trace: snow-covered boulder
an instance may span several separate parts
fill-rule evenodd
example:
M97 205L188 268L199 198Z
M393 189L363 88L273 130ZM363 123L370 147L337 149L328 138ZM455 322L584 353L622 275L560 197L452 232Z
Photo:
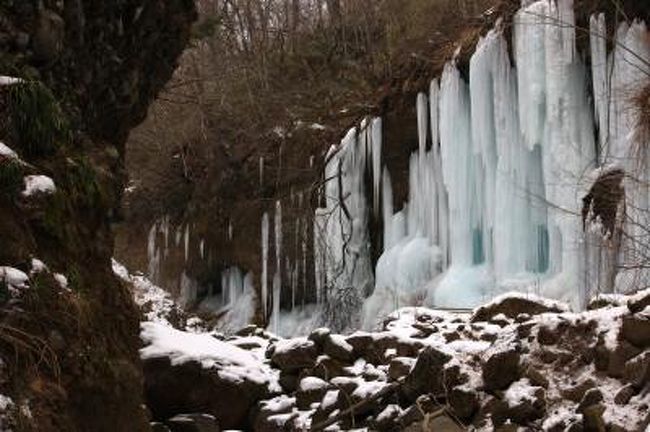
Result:
M161 421L182 413L206 413L214 416L222 428L243 428L247 426L252 409L258 401L267 398L272 394L281 391L277 381L277 374L256 354L215 338L208 334L194 334L180 331L159 323L146 322L142 324L141 337L146 346L140 350L145 376L145 397L155 420Z
M508 318L516 319L519 314L537 315L548 312L553 312L558 313L563 312L567 312L569 309L568 305L558 301L548 299L532 294L527 294L519 292L509 292L495 298L490 302L475 309L469 321L474 322L488 321L501 314Z

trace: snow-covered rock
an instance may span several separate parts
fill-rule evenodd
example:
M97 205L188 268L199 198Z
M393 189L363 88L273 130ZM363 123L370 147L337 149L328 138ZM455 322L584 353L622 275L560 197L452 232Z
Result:
M56 187L54 181L50 177L43 175L29 175L24 177L24 188L22 192L22 196L28 197L39 194L48 195L56 193Z

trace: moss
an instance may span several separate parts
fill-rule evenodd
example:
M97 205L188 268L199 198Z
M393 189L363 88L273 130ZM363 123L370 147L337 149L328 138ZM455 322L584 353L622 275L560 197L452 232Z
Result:
M0 195L11 197L20 191L23 183L23 171L20 163L12 159L0 161Z
M70 141L71 135L69 124L61 108L52 93L45 85L38 81L29 81L18 85L11 86L9 92L9 105L11 121L16 138L23 150L28 156L37 157L53 155L62 144Z
M71 163L66 171L65 187L69 195L74 202L87 209L91 209L102 208L103 194L94 168L87 158L79 158Z

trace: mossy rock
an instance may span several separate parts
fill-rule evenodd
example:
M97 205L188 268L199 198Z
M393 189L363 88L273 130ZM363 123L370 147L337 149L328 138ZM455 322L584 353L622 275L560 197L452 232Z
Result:
M71 135L68 121L52 92L45 85L38 81L27 81L21 84L11 85L9 92L9 107L11 122L16 139L25 155L29 157L47 157L55 153L61 145L70 141Z

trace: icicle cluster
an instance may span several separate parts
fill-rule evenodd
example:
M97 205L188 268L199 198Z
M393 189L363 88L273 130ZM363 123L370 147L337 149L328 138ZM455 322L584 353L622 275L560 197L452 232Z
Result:
M639 268L633 275L615 274L619 266L639 264L641 254L628 252L635 247L624 243L620 253L613 241L583 231L582 202L598 172L618 165L628 173L625 184L627 208L626 217L634 222L619 221L625 232L642 239L649 211L647 150L639 154L634 143L636 120L630 98L650 74L650 39L646 25L638 21L618 27L613 52L607 53L607 30L603 14L591 18L591 84L588 67L576 50L575 21L572 0L525 2L514 18L513 65L500 23L480 41L470 61L469 83L463 79L453 60L445 66L440 82L433 80L428 95L420 94L417 99L419 149L410 160L409 201L400 212L394 213L390 174L381 165L381 122L374 119L371 146L352 129L338 148L329 152L325 170L326 206L316 210L315 243L317 285L320 302L348 285L360 293L371 276L349 263L351 259L365 258L369 245L366 191L361 187L369 170L372 176L373 209L376 215L382 202L384 252L377 262L375 290L364 306L365 326L399 305L424 303L440 307L471 307L500 293L514 289L570 301L577 307L584 305L586 296L596 291L625 290L631 281L650 280ZM372 169L368 170L365 157L372 156Z

